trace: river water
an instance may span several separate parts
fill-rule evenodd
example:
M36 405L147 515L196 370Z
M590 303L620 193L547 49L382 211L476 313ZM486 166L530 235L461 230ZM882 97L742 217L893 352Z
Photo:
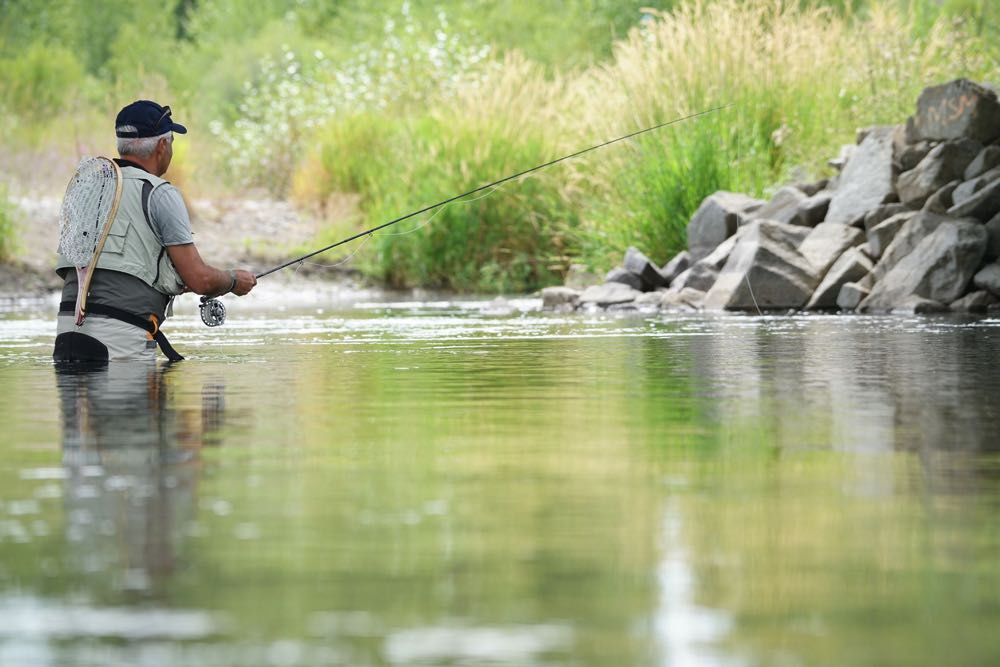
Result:
M183 306L168 328L173 344L190 358L179 365L118 364L99 372L57 373L48 360L54 320L45 306L22 305L0 317L0 665L322 666L327 665L996 665L1000 652L1000 320L807 316L566 315L539 313L537 301L260 300L230 303L230 322L211 331Z

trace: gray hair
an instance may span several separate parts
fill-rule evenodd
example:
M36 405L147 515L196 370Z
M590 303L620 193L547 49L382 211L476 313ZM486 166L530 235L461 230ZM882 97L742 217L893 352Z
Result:
M117 137L117 147L119 154L123 156L130 155L145 159L153 155L157 144L160 139L166 138L169 144L173 142L173 134L171 130L165 133L154 137L145 137L141 138L133 137ZM116 132L137 132L137 127L130 125L124 125L116 128Z

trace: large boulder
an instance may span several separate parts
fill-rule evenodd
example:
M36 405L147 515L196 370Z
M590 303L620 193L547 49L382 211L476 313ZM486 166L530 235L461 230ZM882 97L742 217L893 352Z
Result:
M826 273L819 285L806 305L806 310L834 308L838 306L838 298L844 285L848 283L855 284L871 271L873 263L858 247L850 247L837 259Z
M885 275L876 282L871 293L860 305L861 310L869 312L889 311L905 307L909 298L915 296L945 304L954 301L963 295L985 252L987 241L987 234L982 224L968 221L943 222L932 232L921 240L914 250L902 259Z
M952 192L951 200L953 205L955 205L963 203L992 182L1000 179L1000 167L995 167L956 185Z
M740 236L719 276L705 297L704 306L708 309L742 310L784 308L800 308L806 303L819 281L814 269L808 260L796 249L786 228L792 226L770 221L759 221L750 224Z
M737 228L748 219L748 215L765 203L743 194L720 191L707 197L701 204L693 216L687 227L688 247L693 263L707 256L721 243L736 232Z
M798 211L800 204L808 198L800 189L792 186L784 186L777 191L771 200L756 210L749 216L749 220L759 220L763 219L772 220L783 223L791 223Z
M948 214L957 217L972 217L984 222L990 219L1000 211L1000 178L989 183L967 198L961 201L956 201L954 205L948 209Z
M940 224L955 220L947 216L924 211L920 211L914 215L902 225L894 235L890 243L881 254L878 262L873 270L873 276L877 280L885 275L905 257L911 253L923 239L937 229Z
M661 293L660 307L666 310L678 310L685 311L701 309L705 294L705 292L686 287L679 290L668 290Z
M993 263L988 265L974 275L973 282L974 286L981 290L985 290L996 296L1000 296L1000 263Z
M846 311L854 311L859 305L870 293L870 287L856 282L848 282L841 287L836 300L837 307Z
M966 79L959 79L948 83L926 88L918 98L916 115L911 119L916 132L916 139L945 140L968 138L987 144L1000 137L1000 104L995 93Z
M896 235L903 225L918 213L911 211L907 211L893 216L885 220L871 228L867 230L867 240L869 249L872 257L877 259L881 257Z
M801 201L798 206L794 215L790 221L792 224L813 227L822 222L826 216L834 193L825 190L814 194Z
M810 262L816 275L822 277L838 258L843 254L846 249L860 244L864 242L865 236L859 229L836 223L825 222L816 226L797 248L799 252Z
M623 262L624 269L640 276L645 291L650 291L660 287L665 287L669 284L669 280L664 277L657 266L650 261L644 254L634 247L629 247L626 252Z
M853 224L875 207L892 201L895 196L893 185L893 127L879 127L871 130L853 153L837 179L837 187L830 204L825 221L846 224Z
M679 281L678 287L689 287L703 292L708 290L714 283L720 271L728 259L730 253L738 240L745 232L748 227L744 226L739 229L737 233L729 237L713 250L709 255L694 263L688 273L683 283Z
M951 303L949 307L953 312L970 313L983 313L987 312L988 308L998 302L998 298L986 290L979 290L968 294Z
M963 174L964 180L969 180L987 172L1000 165L1000 146L996 145L992 145L984 148L968 166Z
M618 304L631 303L643 293L619 282L610 282L602 285L594 285L589 287L580 294L578 301L580 305L594 305L602 307Z
M675 255L669 262L660 269L660 273L668 282L668 284L673 282L680 274L688 269L691 265L691 260L690 253L685 250Z
M985 226L989 236L989 240L987 249L986 258L989 260L1000 258L1000 212L991 219Z
M635 290L644 291L644 282L642 277L638 274L621 267L616 267L607 273L604 281L606 284L617 283L625 285Z
M938 213L946 213L948 209L953 206L953 194L960 184L960 182L956 180L948 183L938 190L927 199L922 208L922 210Z
M899 125L894 128L893 140L894 160L894 165L899 172L907 171L916 166L933 147L932 141L919 141L912 137L908 136L908 131L914 131L907 125Z
M896 188L900 201L912 208L920 208L929 197L951 181L960 180L966 168L981 150L981 144L970 139L961 139L940 144L930 151L916 167L899 175Z
M864 227L866 232L886 220L896 215L910 210L903 204L897 202L876 207L867 213L864 219Z

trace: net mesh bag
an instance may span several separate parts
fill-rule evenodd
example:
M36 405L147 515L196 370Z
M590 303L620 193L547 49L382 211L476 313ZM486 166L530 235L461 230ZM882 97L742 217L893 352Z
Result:
M62 204L60 215L60 232L59 251L78 267L86 266L93 256L106 226L111 223L110 216L114 204L117 184L117 173L114 165L108 158L82 158L75 174L68 185Z

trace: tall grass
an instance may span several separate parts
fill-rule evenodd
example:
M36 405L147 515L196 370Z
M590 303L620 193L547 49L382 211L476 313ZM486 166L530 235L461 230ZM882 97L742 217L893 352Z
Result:
M9 202L6 187L0 183L0 261L7 261L13 257L16 243L14 214L12 205Z
M555 103L561 84L546 78L540 67L517 56L508 59L479 84L420 114L396 121L383 117L374 125L356 116L330 125L324 135L336 143L323 145L320 163L310 162L327 184L317 189L324 195L340 187L359 188L365 226L373 226L556 157L557 145L546 129L559 120ZM420 285L465 290L520 291L558 278L568 259L567 231L575 226L575 208L564 183L548 174L522 178L495 191L484 191L378 233L368 251L358 257L363 267L395 286Z
M965 75L979 77L997 73L997 65L982 56L977 44L944 19L933 23L919 38L913 18L890 5L873 5L862 15L836 12L824 7L774 0L697 0L680 5L674 12L656 14L616 46L613 60L584 74L577 83L583 126L610 134L725 104L734 105L714 117L688 123L611 155L593 167L593 206L586 212L582 246L591 262L604 266L629 243L640 244L654 257L665 258L684 246L684 225L702 198L717 188L766 195L767 187L796 173L821 176L826 159L837 153L837 146L852 139L857 126L902 122L912 110L920 90L928 84Z
M423 284L471 290L527 289L557 280L568 262L581 259L598 270L613 266L627 245L637 245L661 263L685 246L687 220L705 196L722 188L762 196L788 178L817 178L826 174L825 162L863 126L904 121L923 86L957 77L996 78L999 68L982 41L958 23L941 18L926 25L893 3L876 3L859 12L783 0L692 0L667 13L648 10L645 20L616 45L611 60L564 78L550 79L523 58L510 58L486 82L437 99L432 108L380 116L380 131L355 119L322 136L326 189L357 188L362 196L362 224L375 224L521 169L631 131L718 106L726 108L564 164L471 203L451 205L426 226L403 236L378 238L360 257L367 270L396 284ZM351 166L347 177L330 157L343 153Z

